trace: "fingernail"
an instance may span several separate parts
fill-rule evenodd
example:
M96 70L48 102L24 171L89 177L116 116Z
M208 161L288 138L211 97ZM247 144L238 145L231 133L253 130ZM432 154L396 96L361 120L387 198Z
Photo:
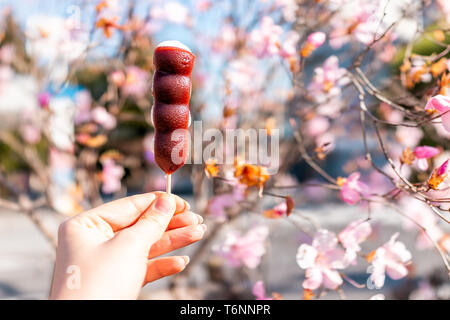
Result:
M172 213L175 209L176 205L175 200L172 195L165 194L161 194L156 200L154 207L156 210L164 212L168 212Z
M199 224L203 223L204 220L202 216L198 214L196 214L198 221Z
M184 256L180 257L183 258L185 266L190 262L190 260L189 256Z

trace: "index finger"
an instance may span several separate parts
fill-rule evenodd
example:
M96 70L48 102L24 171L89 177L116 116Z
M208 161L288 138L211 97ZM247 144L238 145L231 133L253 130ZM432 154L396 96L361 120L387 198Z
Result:
M116 232L129 226L135 223L143 213L145 213L157 197L159 195L165 192L149 192L151 193L140 194L127 197L106 203L98 207L82 213L78 216L89 215L94 215L99 217L110 225L113 231ZM179 196L174 195L176 206L175 214L182 213L190 208L189 204Z

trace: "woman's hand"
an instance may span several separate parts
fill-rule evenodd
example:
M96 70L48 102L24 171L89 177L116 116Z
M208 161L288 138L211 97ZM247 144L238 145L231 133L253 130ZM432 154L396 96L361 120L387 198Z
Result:
M189 211L189 204L179 197L161 192L154 192L129 197L108 203L70 218L61 225L59 229L57 254L50 299L136 299L143 285L156 280L182 271L189 262L189 256L174 256L158 258L159 256L198 241L202 238L206 229L202 217Z

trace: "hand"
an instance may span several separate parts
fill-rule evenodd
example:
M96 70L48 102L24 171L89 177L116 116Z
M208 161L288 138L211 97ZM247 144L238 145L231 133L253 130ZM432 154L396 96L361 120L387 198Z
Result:
M128 197L108 203L68 219L59 228L57 253L50 299L136 299L143 285L156 280L182 271L189 262L189 257L183 256L157 257L200 240L203 236L206 229L201 216L190 212L188 203L177 196L159 192L155 192Z

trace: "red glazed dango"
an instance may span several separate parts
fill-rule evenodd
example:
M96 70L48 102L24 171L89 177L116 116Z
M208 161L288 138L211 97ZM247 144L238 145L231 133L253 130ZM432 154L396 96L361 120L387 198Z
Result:
M152 110L152 119L155 130L154 148L155 160L158 165L165 173L169 175L185 164L188 153L189 143L188 129L190 117L189 112L189 103L191 92L191 80L190 76L192 71L195 57L188 47L177 41L164 41L158 45L155 50L153 62L156 70L153 79L153 87L152 91L154 100L154 104Z

